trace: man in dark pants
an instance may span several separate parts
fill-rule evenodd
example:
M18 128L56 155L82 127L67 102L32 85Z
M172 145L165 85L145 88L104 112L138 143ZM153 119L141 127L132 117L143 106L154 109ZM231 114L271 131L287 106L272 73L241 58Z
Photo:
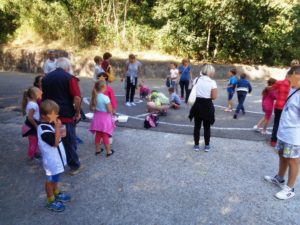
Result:
M78 83L78 79L70 74L71 69L71 65L70 61L66 58L58 58L56 64L57 69L51 72L44 77L42 81L43 96L43 100L49 99L53 100L58 104L60 108L59 117L62 122L66 127L66 137L62 138L63 143L66 151L67 161L69 166L71 170L70 174L72 175L76 174L79 170L80 166L80 162L77 153L77 148L75 127L76 123L80 118L80 113L81 97L80 89Z
M272 89L277 91L278 95L275 106L274 114L275 114L273 127L271 141L271 146L275 147L277 142L277 133L281 116L282 111L289 93L290 89L290 85L289 81L286 76L286 78L285 79L281 81L277 81L272 87Z

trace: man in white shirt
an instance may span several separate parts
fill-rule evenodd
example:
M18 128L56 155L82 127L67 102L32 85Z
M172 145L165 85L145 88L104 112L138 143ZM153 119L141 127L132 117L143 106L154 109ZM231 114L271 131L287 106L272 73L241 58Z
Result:
M44 66L44 74L46 75L51 72L55 70L56 68L56 60L55 55L53 50L49 50L48 53L48 59L45 61Z
M283 109L281 117L278 131L277 136L278 139L276 149L278 150L279 160L279 171L275 177L265 176L265 180L279 186L283 189L274 196L279 199L283 200L291 198L295 196L294 187L298 175L299 169L300 145L300 78L300 66L292 67L288 74L288 78L292 87L287 100ZM286 185L285 184L284 177L287 170L288 170L288 181Z

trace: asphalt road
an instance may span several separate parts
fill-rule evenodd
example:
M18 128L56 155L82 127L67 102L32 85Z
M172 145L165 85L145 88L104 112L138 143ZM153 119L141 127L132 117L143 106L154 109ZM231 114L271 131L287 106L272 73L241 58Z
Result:
M253 82L253 93L247 96L245 104L247 112L245 116L241 116L237 121L232 119L233 114L224 112L227 100L227 96L225 88L226 81L218 81L219 98L215 101L216 111L216 121L212 129L212 136L234 139L264 141L270 138L253 131L252 128L260 119L263 115L261 108L261 92L264 87L264 82ZM18 115L22 92L25 88L31 85L35 75L12 72L2 72L0 75L0 106L1 114L0 119L4 120L13 116ZM160 117L160 123L158 127L150 130L157 131L184 134L192 134L193 130L193 125L188 118L189 108L186 104L182 104L183 107L179 110L169 110L167 116ZM138 103L136 107L126 107L125 104L124 90L123 85L119 80L111 84L115 91L118 103L118 113L130 116L128 123L117 123L121 127L126 127L139 129L143 129L143 121L145 117L146 109L145 103ZM89 98L93 84L93 80L89 78L81 78L80 84L83 97ZM161 91L167 94L167 89L164 85L165 81L160 79L155 80L146 80L146 84L152 89ZM83 103L83 108L86 113L89 111L87 104ZM234 102L237 103L237 99L234 95ZM136 101L140 100L136 94Z

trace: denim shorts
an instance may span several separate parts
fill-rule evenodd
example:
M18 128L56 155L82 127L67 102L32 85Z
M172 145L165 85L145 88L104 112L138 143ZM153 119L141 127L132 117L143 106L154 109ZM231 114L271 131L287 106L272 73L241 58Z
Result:
M232 99L234 95L234 91L228 91L228 99L229 101L232 100Z
M299 158L300 156L300 146L296 145L288 144L278 139L277 141L276 150L278 151L282 151L283 153L283 157L286 158Z
M47 176L46 175L46 180L47 182L51 182L55 183L59 182L59 180L60 174L55 174L57 175Z

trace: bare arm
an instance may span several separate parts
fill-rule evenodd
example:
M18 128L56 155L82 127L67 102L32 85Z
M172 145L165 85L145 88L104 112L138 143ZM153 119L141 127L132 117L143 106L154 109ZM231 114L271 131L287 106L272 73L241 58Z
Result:
M80 117L81 101L81 97L77 96L75 96L73 101L75 112L75 117L77 121Z
M28 115L28 120L36 129L38 125L35 121L33 117L33 116L35 112L35 110L34 109L30 109Z
M213 89L211 91L211 98L212 100L216 100L217 98L217 93L218 95L217 90L217 88Z
M109 103L106 105L107 111L107 112L112 113L113 111L113 109L111 103Z
M55 122L54 126L55 124L55 142L54 146L57 147L59 145L60 137L61 137L60 135L61 121L59 119Z

